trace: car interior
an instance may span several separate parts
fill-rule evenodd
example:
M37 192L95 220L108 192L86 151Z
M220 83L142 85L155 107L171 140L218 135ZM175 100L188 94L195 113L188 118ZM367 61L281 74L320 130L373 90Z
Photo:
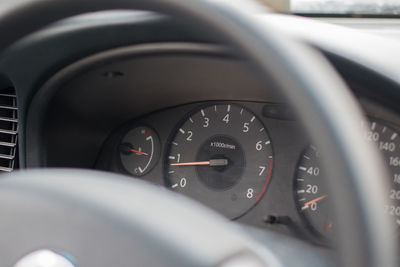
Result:
M0 2L0 173L0 266L30 267L137 266L283 267L296 266L399 267L400 218L400 5L397 1L293 0L234 0L5 0Z

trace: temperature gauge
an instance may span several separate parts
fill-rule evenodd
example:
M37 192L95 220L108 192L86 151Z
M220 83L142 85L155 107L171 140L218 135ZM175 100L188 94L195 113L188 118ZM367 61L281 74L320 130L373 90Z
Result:
M119 151L121 162L126 171L135 176L140 177L144 175L150 171L155 165L159 157L160 153L160 142L158 137L154 130L146 126L139 126L130 130L123 138L119 147Z

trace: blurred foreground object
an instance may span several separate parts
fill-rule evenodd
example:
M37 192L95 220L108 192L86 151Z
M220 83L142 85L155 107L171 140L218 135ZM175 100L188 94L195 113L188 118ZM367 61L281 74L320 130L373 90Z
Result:
M272 9L279 12L290 13L290 4L291 0L258 0L258 1Z

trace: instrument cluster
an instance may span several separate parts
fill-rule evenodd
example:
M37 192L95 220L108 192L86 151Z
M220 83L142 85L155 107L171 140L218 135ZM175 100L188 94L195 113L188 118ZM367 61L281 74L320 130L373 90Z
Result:
M204 102L185 105L167 109L128 122L115 131L104 145L96 164L96 168L126 174L133 178L148 181L189 197L200 202L232 220L260 227L274 227L282 232L311 240L316 243L329 246L335 234L335 217L330 208L330 195L323 169L319 162L321 156L317 148L308 140L294 114L286 105L277 103L235 102ZM386 204L382 209L386 215L393 218L396 239L400 220L400 129L396 124L380 118L375 118L368 114L364 122L360 122L364 128L364 137L367 141L376 143L387 164L390 175L390 188Z

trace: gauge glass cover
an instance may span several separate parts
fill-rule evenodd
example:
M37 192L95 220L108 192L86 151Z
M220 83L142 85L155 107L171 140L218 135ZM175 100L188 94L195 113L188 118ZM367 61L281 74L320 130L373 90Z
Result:
M170 141L165 161L165 174L167 186L173 190L179 192L199 201L232 219L238 218L252 208L261 198L265 192L272 175L273 155L271 140L265 126L252 112L241 106L234 104L216 104L197 109L189 114L178 126Z

